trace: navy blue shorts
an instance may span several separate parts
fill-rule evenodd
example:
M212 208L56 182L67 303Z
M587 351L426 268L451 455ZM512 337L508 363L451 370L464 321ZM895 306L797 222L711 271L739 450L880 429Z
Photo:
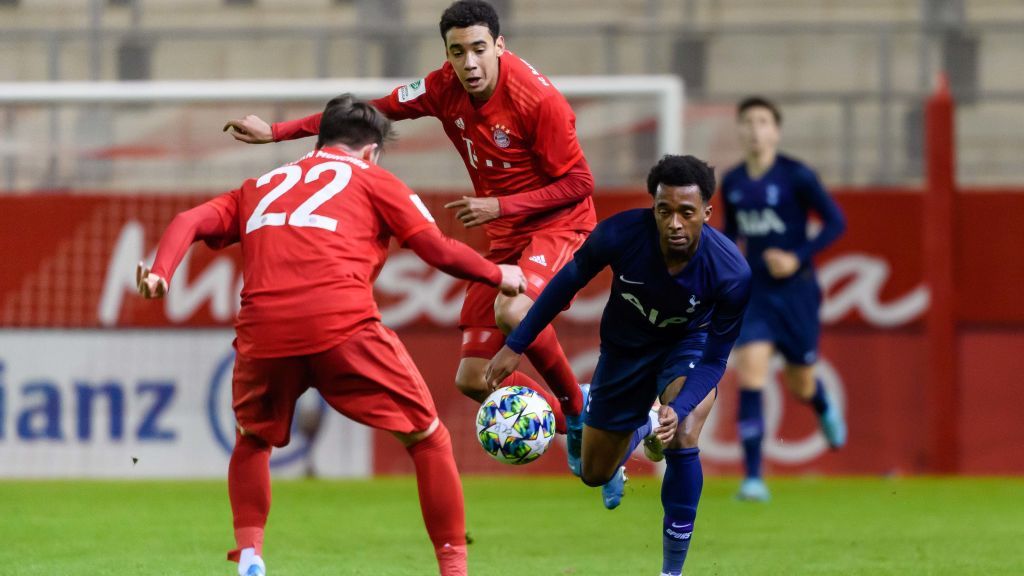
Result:
M599 429L613 431L631 431L637 429L647 421L652 404L673 380L686 376L702 358L703 346L695 349L693 341L686 341L675 346L646 350L627 350L602 346L590 390L590 397L584 420L587 425Z
M821 292L816 283L802 283L789 286L784 289L759 289L755 287L746 310L740 334L734 346L738 347L749 343L766 341L772 343L789 364L812 365L817 361L820 330L819 310L821 302Z

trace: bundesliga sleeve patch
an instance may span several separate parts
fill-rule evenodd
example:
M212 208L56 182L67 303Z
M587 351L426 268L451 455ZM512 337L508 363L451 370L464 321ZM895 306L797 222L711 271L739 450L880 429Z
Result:
M408 102L417 98L426 93L426 85L425 78L424 78L403 86L399 88L398 95L399 102Z

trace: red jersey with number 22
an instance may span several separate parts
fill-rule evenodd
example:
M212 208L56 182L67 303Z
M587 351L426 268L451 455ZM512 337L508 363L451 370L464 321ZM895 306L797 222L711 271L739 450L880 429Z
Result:
M576 135L574 113L561 93L529 64L507 50L501 57L498 83L492 96L484 102L475 102L461 84L452 66L448 62L422 79L396 89L388 96L372 101L373 105L393 120L432 116L439 118L445 132L462 157L472 180L476 195L482 197L503 196L532 191L545 186L564 174L584 156ZM519 245L534 232L544 230L589 232L597 224L592 198L588 196L579 202L537 214L502 217L485 225L493 249Z
M392 236L401 243L417 233L436 226L427 208L415 193L390 172L328 146L290 164L275 169L207 203L218 210L225 230L223 245L241 240L244 282L241 306L236 323L237 336L236 347L243 355L254 358L305 355L328 349L360 329L366 321L381 319L371 287L384 263Z

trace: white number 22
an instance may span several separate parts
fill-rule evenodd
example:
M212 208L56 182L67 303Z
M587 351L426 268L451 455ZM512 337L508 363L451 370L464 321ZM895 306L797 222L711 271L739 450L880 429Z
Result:
M295 209L289 217L284 212L270 213L266 211L272 203L292 189L302 178L302 169L296 165L283 166L265 174L257 180L257 188L266 185L273 177L284 173L284 179L261 199L246 224L246 234L265 226L282 226L286 224L297 227L315 227L334 232L338 223L336 219L314 214L315 210L335 196L346 187L352 177L352 169L349 164L342 162L326 162L314 166L307 172L304 179L305 183L315 182L324 172L332 171L334 176L328 183Z

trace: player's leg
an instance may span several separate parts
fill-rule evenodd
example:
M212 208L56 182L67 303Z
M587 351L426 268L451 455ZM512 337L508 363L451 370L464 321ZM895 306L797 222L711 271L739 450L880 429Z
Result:
M820 304L820 290L816 284L811 283L794 289L783 303L785 313L780 315L777 345L786 362L783 374L787 388L798 398L813 409L817 415L824 436L833 449L841 448L846 442L846 425L841 412L828 396L827 392L816 373L820 332L819 308Z
M635 352L619 354L606 348L602 350L589 390L588 400L584 414L585 421L581 450L581 479L590 486L602 486L602 501L606 508L612 509L618 506L622 498L626 479L624 465L632 452L653 429L650 419L650 408L657 396L657 376L665 350L656 350L643 355Z
M831 400L820 379L816 377L815 366L791 363L787 363L783 371L784 379L789 390L802 401L814 410L818 417L823 434L832 449L840 449L846 442L846 425L838 406Z
M621 464L629 455L627 451L631 442L633 431L627 430L607 430L584 424L583 433L581 468L581 480L589 486L594 487L602 486L612 479L620 468Z
M586 234L562 231L543 234L534 234L515 262L522 268L527 279L527 293L512 297L499 295L494 302L495 323L506 335L518 326L553 275L569 260L586 239ZM566 424L568 463L574 474L580 475L580 456L583 428L582 412L584 401L583 394L552 326L547 326L524 353L556 397Z
M762 456L764 432L765 428L763 410L763 391L769 379L774 346L769 340L753 340L745 343L734 350L733 354L739 387L739 392L737 416L738 434L744 457L744 480L737 495L741 500L764 501L770 497L763 480L762 471Z
M434 547L441 576L465 576L467 572L466 564L465 521L464 503L461 482L456 465L449 431L438 418L434 424L426 429L409 434L393 433L406 448L414 463L416 474L421 511L426 529Z
M494 302L494 315L497 326L506 334L518 326L551 278L573 255L586 239L586 235L580 232L558 232L534 234L515 262L522 268L527 280L527 293L512 297L498 295ZM565 415L578 424L577 430L582 430L582 425L576 417L580 415L583 403L577 380L558 340L554 327L547 326L524 353L558 399Z
M405 446L415 466L421 510L426 530L433 545L441 576L466 576L465 518L462 488L452 449L450 433L438 417L433 400L425 383L404 346L393 332L375 321L337 347L311 357L316 386L328 403L344 415L358 422L396 435Z
M456 387L466 396L478 402L482 403L490 393L484 377L488 361L494 356L504 343L504 335L494 328L463 327L462 356L456 374ZM548 389L542 386L522 371L515 371L500 386L524 386L532 389L545 398L552 410L556 423L556 432L566 434L566 421L559 401Z
M284 446L288 444L292 416L297 399L305 389L305 369L300 358L254 359L237 354L233 379L233 406L237 423L236 441L228 467L228 486L233 518L236 548L228 553L228 559L239 563L238 573L242 576L260 576L266 571L262 558L262 545L271 502L271 485L269 463L272 446Z
M662 482L663 524L663 576L676 576L681 574L690 544L703 484L703 476L698 447L699 436L715 401L717 390L712 390L706 398L688 415L680 420L675 437L664 450L666 466ZM676 379L666 388L661 397L662 403L668 403L675 398L685 384L685 377Z
M484 378L487 364L490 360L504 344L504 334L496 327L495 320L494 303L499 293L495 288L480 283L472 283L468 286L460 317L460 328L463 334L460 363L456 375L456 387L466 396L482 403L490 393ZM565 433L566 427L561 405L552 393L521 372L516 372L505 381L504 385L520 385L530 387L546 398L552 408L556 421L556 430L561 433Z

